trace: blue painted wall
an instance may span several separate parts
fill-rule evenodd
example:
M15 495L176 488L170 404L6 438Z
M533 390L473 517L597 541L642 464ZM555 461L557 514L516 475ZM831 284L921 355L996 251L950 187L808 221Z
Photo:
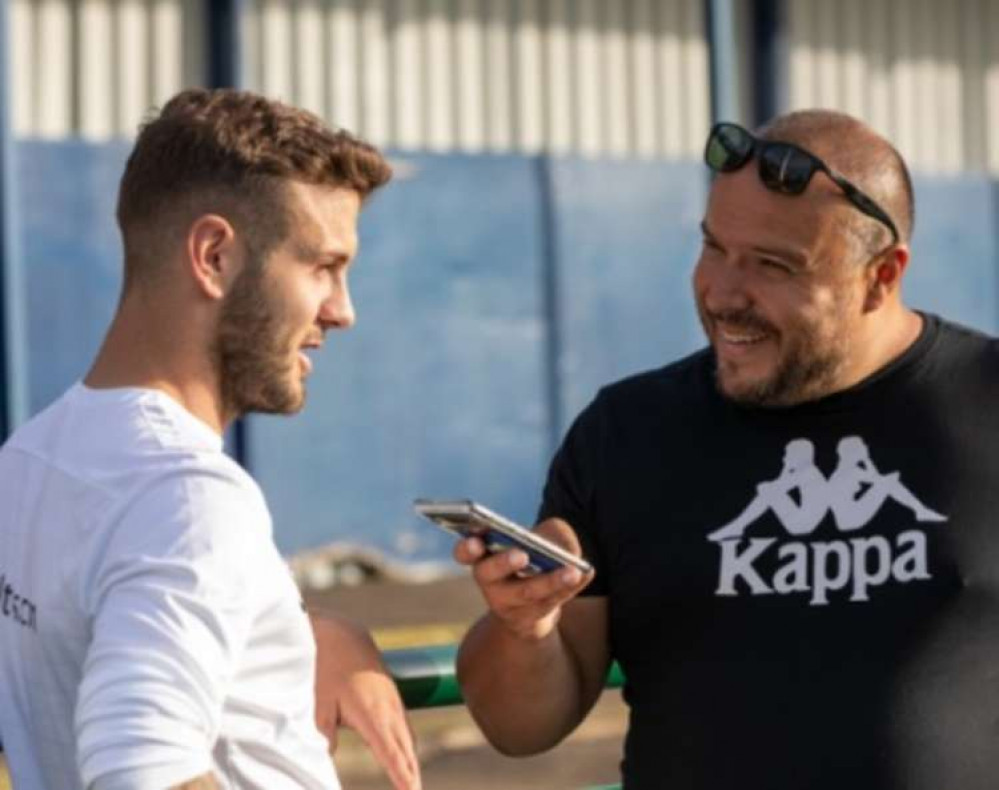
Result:
M682 356L700 345L701 335L690 297L689 275L699 247L699 223L708 184L697 163L617 162L519 157L420 156L396 158L401 178L373 200L362 217L361 252L352 278L359 323L350 333L331 335L310 382L306 412L292 419L251 417L247 425L247 461L271 502L279 545L288 553L336 540L364 544L403 560L444 558L451 541L412 515L409 502L417 496L472 496L527 523L533 517L553 443L602 383ZM16 147L28 289L31 404L41 409L86 370L114 308L120 280L120 252L112 213L127 145L22 142ZM999 187L986 179L966 177L957 179L917 179L917 234L906 288L909 302L992 332L999 330Z

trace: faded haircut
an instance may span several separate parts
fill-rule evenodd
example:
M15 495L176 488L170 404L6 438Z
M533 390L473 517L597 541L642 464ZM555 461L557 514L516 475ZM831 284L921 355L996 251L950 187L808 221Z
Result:
M259 260L288 235L285 189L288 181L356 190L362 200L391 179L391 167L376 148L345 131L331 129L312 113L252 93L226 89L190 89L177 94L155 115L142 124L120 184L117 213L125 255L125 285L155 272L169 242L175 243L193 220L205 213L217 213L225 217L243 237L252 258Z

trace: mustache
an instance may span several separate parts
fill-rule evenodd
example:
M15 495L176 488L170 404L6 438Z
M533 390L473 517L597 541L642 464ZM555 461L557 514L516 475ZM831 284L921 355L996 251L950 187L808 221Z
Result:
M768 333L776 333L775 329L771 323L750 309L743 310L730 310L718 312L709 311L705 314L713 323L720 323L737 328Z

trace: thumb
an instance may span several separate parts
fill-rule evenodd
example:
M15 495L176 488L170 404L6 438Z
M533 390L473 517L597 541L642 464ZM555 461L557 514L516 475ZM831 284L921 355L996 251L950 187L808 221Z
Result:
M569 524L561 518L554 517L545 520L538 524L534 530L538 535L547 539L576 556L582 556L581 545L575 532Z

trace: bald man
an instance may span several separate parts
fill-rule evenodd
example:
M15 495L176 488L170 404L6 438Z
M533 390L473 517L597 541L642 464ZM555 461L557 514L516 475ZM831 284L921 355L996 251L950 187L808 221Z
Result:
M704 158L715 174L703 220L703 246L693 274L693 293L709 345L686 359L605 387L576 420L552 464L536 529L590 559L596 574L582 577L574 568L526 580L516 575L527 559L517 550L489 557L476 539L458 544L456 559L471 566L490 608L464 639L459 660L460 681L471 711L494 746L509 754L531 754L555 745L578 725L598 698L611 660L623 667L630 718L622 768L625 789L894 790L993 788L999 779L999 691L995 670L999 649L999 453L999 342L906 306L901 296L913 224L913 193L905 163L890 144L854 118L822 110L781 116L755 133L729 123L712 128ZM790 447L809 447L814 488L827 490L807 529L791 529L773 508L749 506L781 472ZM839 523L837 513L856 512L870 482L832 485L844 438L865 448L869 468L890 468L892 484L912 501L885 496L857 522ZM753 515L735 529L724 529L747 511Z

